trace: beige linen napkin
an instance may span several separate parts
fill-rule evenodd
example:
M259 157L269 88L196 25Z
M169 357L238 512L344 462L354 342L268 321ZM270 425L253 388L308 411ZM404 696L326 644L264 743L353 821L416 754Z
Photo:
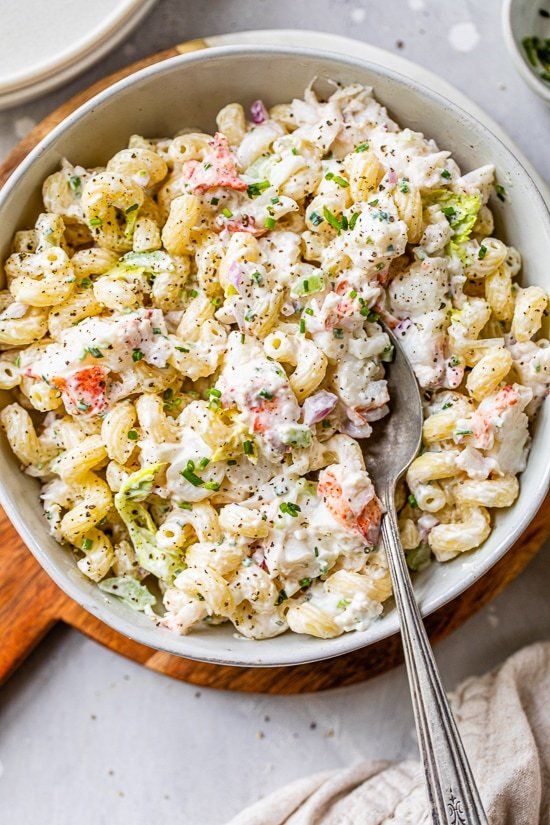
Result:
M534 644L516 653L497 669L481 677L469 678L450 696L453 708L491 825L548 825L550 821L550 642ZM329 770L299 779L241 812L226 825L370 825L424 825L428 819L421 766L415 761L397 762L365 762L339 770Z

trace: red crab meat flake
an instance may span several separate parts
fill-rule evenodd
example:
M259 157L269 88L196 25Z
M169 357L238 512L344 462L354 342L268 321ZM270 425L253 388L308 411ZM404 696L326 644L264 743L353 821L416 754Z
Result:
M72 414L80 414L97 415L106 411L108 407L106 392L108 371L100 365L89 366L75 372L67 378L63 377L56 377L52 379L52 383L61 390L64 403L67 410Z
M232 154L226 137L220 133L216 133L213 140L208 143L212 150L207 153L203 161L189 160L183 166L183 174L194 194L200 195L211 189L220 187L241 191L246 190L247 184L238 175L235 160Z

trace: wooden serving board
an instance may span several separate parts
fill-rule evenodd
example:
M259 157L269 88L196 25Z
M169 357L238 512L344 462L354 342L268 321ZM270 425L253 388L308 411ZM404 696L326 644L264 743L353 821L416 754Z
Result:
M45 573L28 550L4 513L0 510L0 674L0 684L14 671L33 648L57 622L64 622L111 649L157 672L200 686L243 691L279 694L304 693L357 683L395 667L403 661L400 637L396 635L350 654L310 665L274 668L241 668L204 664L156 651L133 641L116 632L87 612L63 593ZM463 594L427 618L426 625L432 644L444 638L497 595L521 572L535 555L550 532L550 510L548 499L522 537L498 563ZM209 47L205 40L197 40L154 54L123 69L80 92L49 115L20 142L0 166L0 186L35 145L69 114L94 95L136 70L176 55Z

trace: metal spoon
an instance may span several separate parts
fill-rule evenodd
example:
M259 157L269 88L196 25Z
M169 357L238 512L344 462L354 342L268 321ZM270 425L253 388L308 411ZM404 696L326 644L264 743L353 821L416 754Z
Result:
M432 822L437 825L487 825L487 818L443 687L415 597L398 531L395 498L396 484L419 451L422 432L423 415L420 392L412 369L397 338L385 328L395 348L395 358L388 371L387 377L392 409L391 414L375 424L370 438L362 445L367 468L385 509L381 530L387 554L399 619L419 743L425 774Z

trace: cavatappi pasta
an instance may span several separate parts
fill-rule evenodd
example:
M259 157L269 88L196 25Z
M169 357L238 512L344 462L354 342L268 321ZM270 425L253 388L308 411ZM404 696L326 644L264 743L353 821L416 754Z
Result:
M490 164L463 175L451 156L418 133L399 127L365 87L336 88L325 102L309 87L303 99L268 109L256 100L248 116L240 103L230 103L219 112L215 135L184 131L175 139L135 137L101 168L85 169L67 161L43 183L44 209L33 229L18 232L4 267L7 288L0 294L0 386L15 396L0 414L4 434L27 473L40 479L45 512L52 534L72 550L81 573L178 634L201 622L231 622L244 637L265 638L290 630L325 638L368 627L392 591L379 533L381 510L357 440L369 438L372 423L390 412L384 364L392 360L392 347L380 319L395 330L411 362L425 396L424 448L407 471L407 489L398 490L400 530L410 566L416 569L478 547L491 531L491 509L513 504L529 444L529 420L547 391L550 369L548 341L536 340L548 303L543 289L519 286L520 254L492 236L493 220L488 202L495 180Z

